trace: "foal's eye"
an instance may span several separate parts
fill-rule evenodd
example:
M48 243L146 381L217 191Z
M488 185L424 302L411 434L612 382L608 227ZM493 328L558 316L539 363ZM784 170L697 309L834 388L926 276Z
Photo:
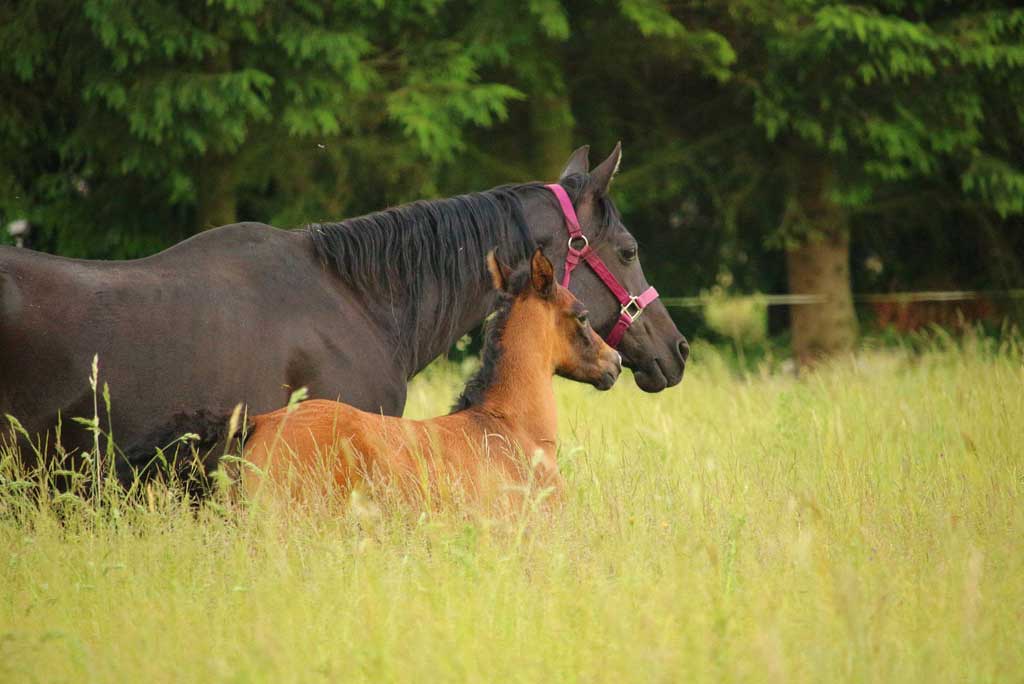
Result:
M637 247L629 247L622 250L620 254L622 259L627 262L633 262L637 257Z

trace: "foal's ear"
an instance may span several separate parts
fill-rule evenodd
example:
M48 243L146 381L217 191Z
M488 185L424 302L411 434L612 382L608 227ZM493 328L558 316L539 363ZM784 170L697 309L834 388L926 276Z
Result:
M552 296L554 289L554 280L555 276L553 267L549 259L545 256L540 248L537 248L531 260L531 283L535 291L541 296L546 298Z
M495 251L493 249L487 254L486 261L488 270L491 276L493 285L496 290L503 291L507 291L511 275L510 268L496 258Z

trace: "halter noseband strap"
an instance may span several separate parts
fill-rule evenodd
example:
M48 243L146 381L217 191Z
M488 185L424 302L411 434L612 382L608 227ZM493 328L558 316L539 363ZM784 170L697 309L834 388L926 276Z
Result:
M556 183L544 186L555 195L561 208L569 234L568 247L562 285L568 289L572 272L582 260L586 262L613 294L621 305L619 317L606 339L607 344L613 348L617 347L626 331L639 317L650 303L657 299L659 295L653 286L649 287L639 295L633 297L610 271L595 251L591 249L587 237L583 234L574 208L564 188Z

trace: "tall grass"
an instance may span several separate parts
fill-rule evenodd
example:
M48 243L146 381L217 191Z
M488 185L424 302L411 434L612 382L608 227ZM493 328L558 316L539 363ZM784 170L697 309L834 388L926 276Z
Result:
M836 363L800 378L766 372L736 377L711 348L698 348L684 384L661 395L642 395L627 377L610 394L560 381L561 465L569 484L562 512L494 522L446 512L430 516L355 500L343 514L231 510L212 505L195 513L171 492L150 490L140 503L101 508L23 507L16 487L0 495L0 681L138 682L485 681L800 681L999 682L1024 681L1024 366L1018 341L944 344L922 355L887 350ZM447 408L461 375L441 366L418 379L411 388L409 414L430 416Z

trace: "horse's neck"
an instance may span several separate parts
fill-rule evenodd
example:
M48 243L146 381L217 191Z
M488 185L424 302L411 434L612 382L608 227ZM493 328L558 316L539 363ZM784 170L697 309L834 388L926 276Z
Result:
M493 382L484 392L479 409L505 423L509 431L523 434L535 442L553 444L557 436L557 411L553 385L554 369L548 346L543 341L543 335L521 334L510 335L506 328L506 334L502 340L503 351L497 362ZM510 320L509 327L515 326L515 322Z
M490 281L480 283L470 292L466 292L459 295L463 307L453 327L451 336L442 340L435 339L433 335L426 334L417 336L421 341L421 348L414 350L419 363L409 360L406 365L410 368L409 377L417 374L438 357L447 352L455 342L481 324L490 310L493 299ZM419 322L421 326L440 326L440 321L427 319ZM429 295L432 301L436 298L436 290ZM428 310L434 308L433 301L427 306Z
M419 361L418 365L408 361L406 365L411 368L410 377L420 372L435 359L448 351L457 340L482 324L492 309L493 299L493 286L488 274L484 279L472 285L471 291L460 293L459 298L462 308L457 320L452 328L452 335L447 339L438 341L431 334L417 335L424 345L415 352ZM433 286L424 299L429 300L420 304L428 310L436 309L437 297L437 289ZM419 322L423 326L440 325L439 321L426 319ZM522 261L510 263L509 265L513 270L523 262Z

